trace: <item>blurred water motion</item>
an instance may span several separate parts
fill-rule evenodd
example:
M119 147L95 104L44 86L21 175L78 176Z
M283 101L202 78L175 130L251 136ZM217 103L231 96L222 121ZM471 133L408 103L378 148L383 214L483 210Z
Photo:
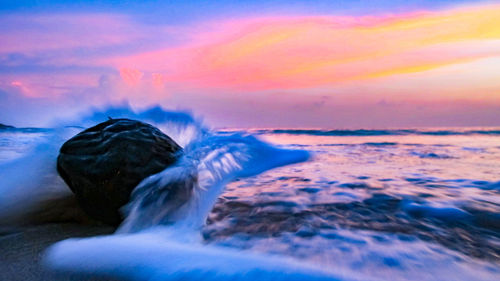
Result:
M260 252L290 256L326 267L334 271L352 270L382 279L391 278L410 280L494 280L500 276L500 134L409 134L346 136L336 136L311 133L292 134L285 132L250 130L262 139L288 149L300 148L313 152L313 159L308 162L269 171L256 177L241 179L229 184L210 214L202 232L205 243ZM43 133L14 135L3 132L0 160L5 161L16 157L29 148L32 140L43 137Z

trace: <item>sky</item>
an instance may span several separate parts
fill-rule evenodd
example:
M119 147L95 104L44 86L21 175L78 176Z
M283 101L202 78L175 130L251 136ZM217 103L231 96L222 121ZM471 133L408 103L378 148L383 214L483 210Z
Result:
M387 0L353 1L223 1L0 1L0 122L20 126L49 126L54 119L63 119L87 110L113 104L127 104L138 109L158 105L169 109L190 111L213 127L308 128L371 128L471 126L500 126L500 1Z

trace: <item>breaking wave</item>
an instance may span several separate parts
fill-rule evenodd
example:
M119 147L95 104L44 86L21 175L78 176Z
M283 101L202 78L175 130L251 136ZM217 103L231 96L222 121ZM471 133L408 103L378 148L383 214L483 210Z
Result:
M472 130L433 130L405 129L383 130L360 129L358 130L323 130L301 129L271 129L269 130L256 130L251 132L258 134L280 134L303 135L326 136L389 136L412 135L428 135L443 136L466 135L500 135L500 129L488 129L480 130L476 129Z
M235 133L222 135L214 133L188 113L169 111L156 107L137 112L128 107L111 107L104 110L94 111L76 120L60 122L51 130L47 131L48 136L25 157L4 164L10 180L1 182L0 210L12 218L30 205L34 207L43 204L36 196L52 190L64 193L67 189L55 170L55 161L59 148L63 142L79 130L110 118L130 118L151 123L165 132L184 148L184 155L172 166L143 180L134 190L129 204L123 209L125 220L114 235L83 239L71 239L56 243L48 251L44 260L46 266L58 272L116 277L132 280L196 279L213 280L233 280L237 278L243 280L341 280L338 276L322 269L283 257L241 252L235 249L203 245L200 231L210 211L227 183L240 178L251 177L273 168L305 161L311 156L307 151L280 148L264 142L249 134ZM45 198L42 202L47 205L51 198ZM6 196L13 188L16 192ZM355 278L341 278L348 281Z
M172 166L143 180L133 191L130 203L123 208L126 219L115 234L84 239L67 239L49 248L43 260L46 267L65 274L101 276L129 280L373 280L452 280L496 280L500 275L498 246L499 241L498 164L500 130L486 129L441 130L413 129L389 130L266 130L214 131L189 112L169 111L157 106L137 112L126 105L93 110L77 118L56 122L51 129L7 128L0 133L9 149L21 135L27 140L18 151L31 147L31 152L10 161L0 164L0 225L6 219L25 221L26 214L33 214L40 205L54 204L54 200L72 194L55 171L55 161L61 144L82 129L111 118L129 118L144 121L161 129L184 148L184 155ZM455 136L475 134L474 138L438 138L434 136ZM313 155L314 162L268 170L308 160ZM317 136L354 136L342 140ZM407 135L426 135L408 141ZM279 146L262 140L281 141Z

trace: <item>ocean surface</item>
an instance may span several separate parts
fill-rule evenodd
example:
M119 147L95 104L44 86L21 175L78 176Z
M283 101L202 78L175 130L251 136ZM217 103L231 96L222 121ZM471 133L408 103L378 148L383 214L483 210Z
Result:
M247 129L213 130L202 128L194 119L162 114L156 109L147 114L124 114L157 125L186 148L190 158L143 183L134 192L132 202L126 212L128 219L115 235L92 239L70 240L61 243L48 254L48 267L73 272L98 273L137 280L170 280L203 278L211 280L327 280L500 280L500 128L400 128L392 130ZM18 212L14 205L30 200L22 194L27 188L36 189L52 174L45 190L65 188L52 165L59 146L67 138L100 118L98 113L74 127L62 129L9 129L0 131L0 165L9 169L9 180L2 182L0 200L1 211ZM151 183L190 178L185 173L209 174L210 182L201 187L198 196L210 198L195 214L192 210L203 204L194 203L182 211L165 214L158 211L162 205L144 206ZM186 228L175 221L187 221L197 235L198 243L194 246L191 238L179 238ZM225 152L215 164L211 151ZM16 182L29 176L29 188ZM174 123L183 128L174 132L166 129ZM86 255L90 257L101 256L93 262L81 261ZM142 268L132 274L127 268ZM113 111L119 117L124 113Z

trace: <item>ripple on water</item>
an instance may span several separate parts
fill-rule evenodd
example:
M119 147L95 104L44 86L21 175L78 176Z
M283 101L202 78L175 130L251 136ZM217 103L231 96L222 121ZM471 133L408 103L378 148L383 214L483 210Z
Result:
M500 244L500 214L479 209L467 205L462 208L454 206L440 206L428 201L426 197L396 196L384 193L374 193L370 197L360 201L329 203L302 205L296 202L280 200L270 201L243 202L233 201L219 201L210 217L207 225L204 230L204 237L209 241L216 241L237 234L256 235L260 237L275 237L288 233L293 233L301 238L319 236L330 239L336 238L334 234L329 234L328 230L332 230L340 228L349 229L358 229L397 234L404 240L418 239L439 244L472 257L500 261L500 249L496 246ZM219 228L217 222L228 221L230 227ZM335 195L353 197L351 193Z

